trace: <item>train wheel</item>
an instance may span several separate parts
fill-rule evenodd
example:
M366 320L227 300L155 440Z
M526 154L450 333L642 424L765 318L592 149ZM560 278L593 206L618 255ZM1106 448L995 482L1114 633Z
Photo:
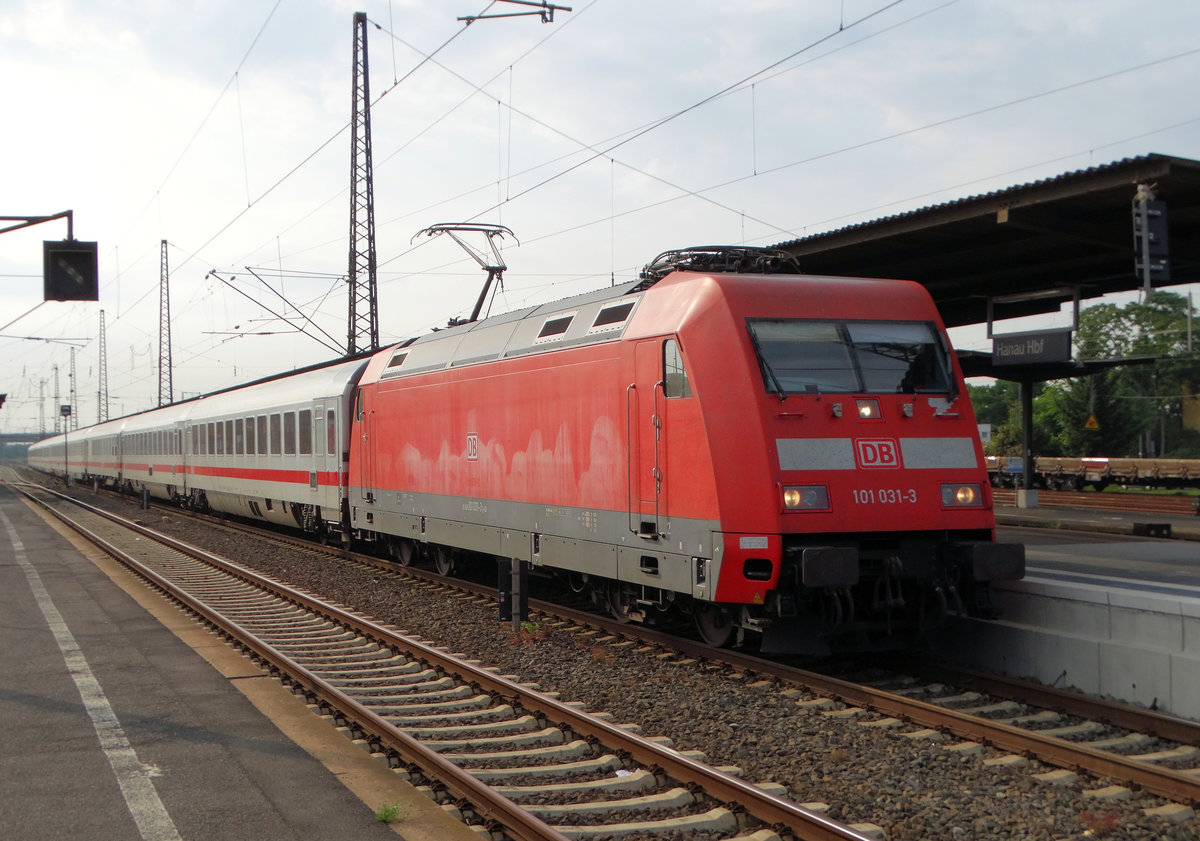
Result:
M732 641L737 630L728 611L724 608L708 602L696 602L693 611L694 622L698 632L704 642L714 647L720 648L728 646Z
M435 549L434 554L435 568L440 575L446 576L450 576L455 573L457 565L457 559L453 550L446 547L439 547Z
M640 617L635 594L618 582L613 582L608 589L607 598L609 614L618 622L627 623Z
M404 567L410 567L415 563L418 557L418 552L416 544L412 540L404 539L397 539L393 545L392 555L400 565Z

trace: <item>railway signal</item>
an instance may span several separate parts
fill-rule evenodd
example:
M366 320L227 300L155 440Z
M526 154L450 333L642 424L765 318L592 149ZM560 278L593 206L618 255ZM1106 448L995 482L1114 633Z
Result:
M67 237L62 241L43 241L44 301L98 301L98 243L75 240L73 232L73 211L67 210L59 213L43 216L0 216L0 221L17 223L0 229L0 234L59 219L67 219Z
M1170 281L1167 207L1165 201L1156 199L1151 186L1142 184L1138 186L1133 203L1133 221L1135 272L1143 281L1143 289L1149 292L1155 283L1161 284Z
M98 255L96 242L86 242L68 239L61 241L44 241L43 249L44 301L98 301Z

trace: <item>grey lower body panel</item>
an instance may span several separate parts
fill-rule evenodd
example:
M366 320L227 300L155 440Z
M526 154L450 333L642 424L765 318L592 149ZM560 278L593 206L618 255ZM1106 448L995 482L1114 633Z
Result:
M719 524L712 521L673 519L662 524L664 533L650 537L640 536L630 529L631 519L627 512L407 493L381 492L368 501L360 489L351 489L351 525L358 529L495 556L526 561L534 565L597 576L696 596L696 565L706 559L712 564L713 534Z

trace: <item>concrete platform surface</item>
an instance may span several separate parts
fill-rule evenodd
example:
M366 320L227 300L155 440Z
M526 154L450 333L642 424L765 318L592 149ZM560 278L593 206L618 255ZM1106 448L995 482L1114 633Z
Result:
M14 841L52 841L85 837L95 841L201 839L209 841L392 839L478 838L259 670L173 607L165 606L119 566L90 549L76 546L37 515L5 485L0 484L0 783L0 837ZM389 803L399 803L405 819L389 825L376 821L375 810Z

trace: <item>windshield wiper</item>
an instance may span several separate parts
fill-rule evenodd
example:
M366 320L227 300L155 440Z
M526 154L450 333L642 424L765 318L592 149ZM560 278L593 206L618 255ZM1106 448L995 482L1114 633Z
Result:
M748 326L748 330L752 343L754 349L763 369L769 377L779 396L780 402L784 402L788 395L784 389L781 382L764 354L758 339L752 327Z

